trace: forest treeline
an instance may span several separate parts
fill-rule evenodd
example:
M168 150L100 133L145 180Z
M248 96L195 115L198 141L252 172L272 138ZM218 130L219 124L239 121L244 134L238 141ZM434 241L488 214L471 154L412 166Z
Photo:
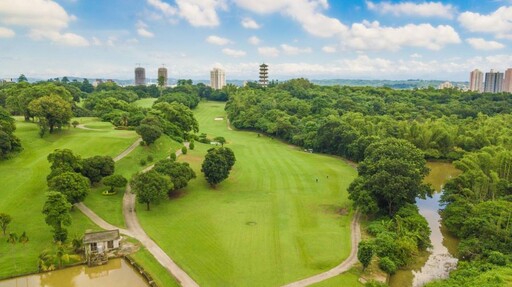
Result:
M307 149L341 156L360 163L359 176L349 188L350 196L363 213L371 215L372 220L367 230L374 238L362 242L358 256L364 267L370 264L372 256L379 257L379 267L390 274L412 262L413 257L429 245L427 224L410 203L414 203L414 198L428 195L429 191L418 182L427 173L421 172L424 165L417 157L419 151L426 160L451 160L463 173L446 184L443 204L442 218L449 231L461 239L459 247L460 268L452 272L450 279L431 283L427 286L506 286L512 273L512 172L512 95L507 93L495 94L462 91L455 89L394 90L389 88L326 86L317 86L304 79L295 79L266 88L249 87L241 89L229 98L226 108L230 121L235 128L257 130Z

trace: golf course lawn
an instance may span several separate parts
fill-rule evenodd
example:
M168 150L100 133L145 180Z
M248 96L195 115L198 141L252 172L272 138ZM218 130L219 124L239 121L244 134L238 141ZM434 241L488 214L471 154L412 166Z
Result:
M326 280L316 284L310 285L312 287L329 287L348 286L352 287L363 286L363 284L358 281L361 273L361 269L359 268L354 268L342 274Z
M13 219L6 232L14 232L19 235L25 230L29 238L29 242L24 246L20 244L12 245L7 243L5 238L0 232L0 278L37 271L37 258L41 251L53 244L51 229L44 221L44 216L41 211L46 198L45 194L47 190L46 177L49 173L49 164L47 160L47 155L57 149L69 148L76 154L85 157L96 155L106 155L115 156L132 144L138 136L132 131L117 131L112 129L101 131L91 131L74 128L64 129L51 135L46 135L43 139L38 136L38 126L33 123L28 123L18 120L16 134L21 139L24 150L11 159L0 162L0 212L6 213L12 216ZM75 236L82 236L85 229L99 229L81 213L77 210L72 210L73 224L68 228L70 240ZM96 120L86 118L81 120L94 124Z
M115 173L122 175L128 180L136 173L153 164L157 161L165 158L169 156L171 152L174 152L183 146L182 144L172 140L167 136L164 135L150 146L138 146L129 154L115 164ZM109 188L99 184L92 189L89 195L84 202L87 206L107 222L119 227L125 228L124 217L122 211L122 201L125 188L119 188L117 194L106 196L101 193ZM140 164L141 160L147 161L145 165ZM147 156L151 156L153 160L149 161ZM89 127L89 123L84 126Z
M156 205L148 212L142 204L137 207L139 220L147 233L193 278L202 286L277 286L319 273L335 266L345 259L350 253L350 233L351 207L346 189L357 173L354 169L337 157L306 153L297 148L265 136L258 137L257 133L242 131L229 131L227 128L223 103L202 102L194 112L200 126L200 132L207 133L209 137L224 136L238 159L229 178L214 189L209 187L200 171L200 167L206 151L212 146L195 142L196 149L178 159L189 162L198 175L179 196ZM220 117L224 120L214 120Z

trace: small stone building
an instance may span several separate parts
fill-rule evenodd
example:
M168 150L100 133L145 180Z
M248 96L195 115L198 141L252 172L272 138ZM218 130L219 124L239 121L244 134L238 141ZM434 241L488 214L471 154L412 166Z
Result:
M119 232L119 230L111 230L95 232L86 232L84 236L83 242L86 256L89 266L105 264L108 260L108 253L119 248L121 239Z

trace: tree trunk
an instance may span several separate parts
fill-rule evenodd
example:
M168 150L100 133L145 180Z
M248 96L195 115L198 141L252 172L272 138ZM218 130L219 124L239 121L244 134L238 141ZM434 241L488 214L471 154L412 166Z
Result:
M53 133L54 127L55 126L50 124L49 127L49 132L50 134Z
M145 203L147 204L147 211L150 211L150 203L149 202Z

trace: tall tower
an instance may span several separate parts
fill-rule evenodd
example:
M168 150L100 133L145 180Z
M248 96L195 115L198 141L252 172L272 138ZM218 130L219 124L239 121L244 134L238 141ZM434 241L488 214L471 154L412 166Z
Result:
M267 87L268 85L268 65L267 65L264 63L260 65L259 76L259 84L263 87Z
M505 73L505 77L503 85L503 91L505 92L512 93L512 68L508 68Z
M485 81L484 90L485 92L494 93L498 93L502 92L503 84L503 73L497 72L495 72L492 68L490 72L485 74Z
M480 70L476 69L470 73L470 85L469 90L472 91L482 92L484 91L483 78L483 74Z
M223 70L218 68L214 68L210 73L210 84L211 88L216 90L221 89L226 85L225 73Z
M135 70L135 85L145 85L146 83L145 69L141 67L137 67Z
M158 75L157 80L159 85L160 83L160 79L163 78L163 87L167 87L168 83L168 72L166 68L164 67L162 67L158 69Z

